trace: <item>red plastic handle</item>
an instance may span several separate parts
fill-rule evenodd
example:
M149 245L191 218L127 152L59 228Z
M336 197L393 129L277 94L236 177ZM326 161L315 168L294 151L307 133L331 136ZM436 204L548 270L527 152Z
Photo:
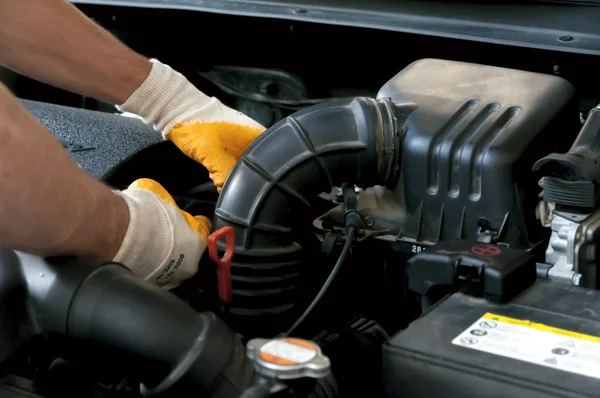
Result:
M226 304L230 302L232 298L231 263L235 247L235 239L234 230L232 227L226 226L212 233L208 238L208 243L209 255L212 261L217 265L218 287L220 299ZM226 251L222 258L219 257L217 246L217 241L225 236L226 239Z

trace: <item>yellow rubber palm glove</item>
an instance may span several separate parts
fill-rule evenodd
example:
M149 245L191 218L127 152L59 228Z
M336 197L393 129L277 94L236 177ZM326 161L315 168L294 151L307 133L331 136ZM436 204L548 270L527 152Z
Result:
M128 267L132 272L144 280L148 280L165 288L170 289L178 286L197 272L200 259L207 246L207 240L211 230L211 221L203 216L193 216L179 208L170 194L158 182L148 179L140 179L133 182L125 191L115 192L124 199L129 208L130 220L125 237L114 259Z
M203 165L208 169L210 177L216 186L219 193L231 170L248 146L262 133L263 129L259 129L228 122L190 122L177 125L165 136L170 140L185 154Z
M165 139L170 140L185 154L203 165L209 170L210 176L220 192L223 185L232 168L245 150L265 129L262 125L241 113L222 104L218 99L208 97L192 85L184 76L156 60L152 60L152 68L148 77L123 105L117 106L119 110L139 116L147 123L151 123L162 132Z

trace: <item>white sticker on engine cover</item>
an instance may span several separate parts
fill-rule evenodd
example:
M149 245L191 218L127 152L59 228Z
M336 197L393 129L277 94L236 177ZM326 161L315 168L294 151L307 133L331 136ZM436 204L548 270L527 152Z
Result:
M586 376L600 379L600 338L528 321L487 313L452 341L453 344L471 349L553 368Z

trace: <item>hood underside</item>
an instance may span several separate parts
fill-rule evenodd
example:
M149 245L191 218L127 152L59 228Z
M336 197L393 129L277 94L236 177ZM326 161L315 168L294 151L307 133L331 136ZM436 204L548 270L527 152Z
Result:
M70 0L77 4L102 5L197 11L234 15L282 19L347 26L360 27L484 42L577 53L600 55L600 32L597 28L597 22L600 18L600 7L595 7L600 2L587 0L533 1L507 2L483 1L459 1L397 0L392 2L383 0L364 1L350 0L311 0L297 1L257 0Z

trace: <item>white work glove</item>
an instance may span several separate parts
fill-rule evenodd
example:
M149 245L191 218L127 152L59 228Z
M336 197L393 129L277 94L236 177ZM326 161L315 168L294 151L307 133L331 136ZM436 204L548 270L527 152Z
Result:
M115 193L124 199L129 208L130 220L123 242L113 261L125 264L135 275L169 290L178 286L197 272L200 259L207 246L207 239L211 230L211 221L202 215L194 217L179 208L173 199L158 182L148 179L138 179L125 190Z
M163 133L164 138L171 141L185 154L206 167L219 192L231 170L244 151L266 128L247 116L224 105L218 99L207 96L190 83L185 77L168 66L152 59L152 67L149 76L124 104L117 107L121 111L137 115Z
M264 130L263 126L239 112L223 105L218 99L208 97L193 86L184 76L156 60L152 60L152 67L149 76L124 104L117 106L120 111L136 115L160 130L164 138L173 142L182 152L206 167L219 192L231 170L243 152ZM130 213L130 220L124 241L114 260L122 263L143 279L152 281L168 289L174 288L197 272L199 261L207 246L207 239L212 227L210 220L203 216L194 217L178 208L170 195L155 181L144 179L135 182L128 189L116 193L124 198L128 205Z

